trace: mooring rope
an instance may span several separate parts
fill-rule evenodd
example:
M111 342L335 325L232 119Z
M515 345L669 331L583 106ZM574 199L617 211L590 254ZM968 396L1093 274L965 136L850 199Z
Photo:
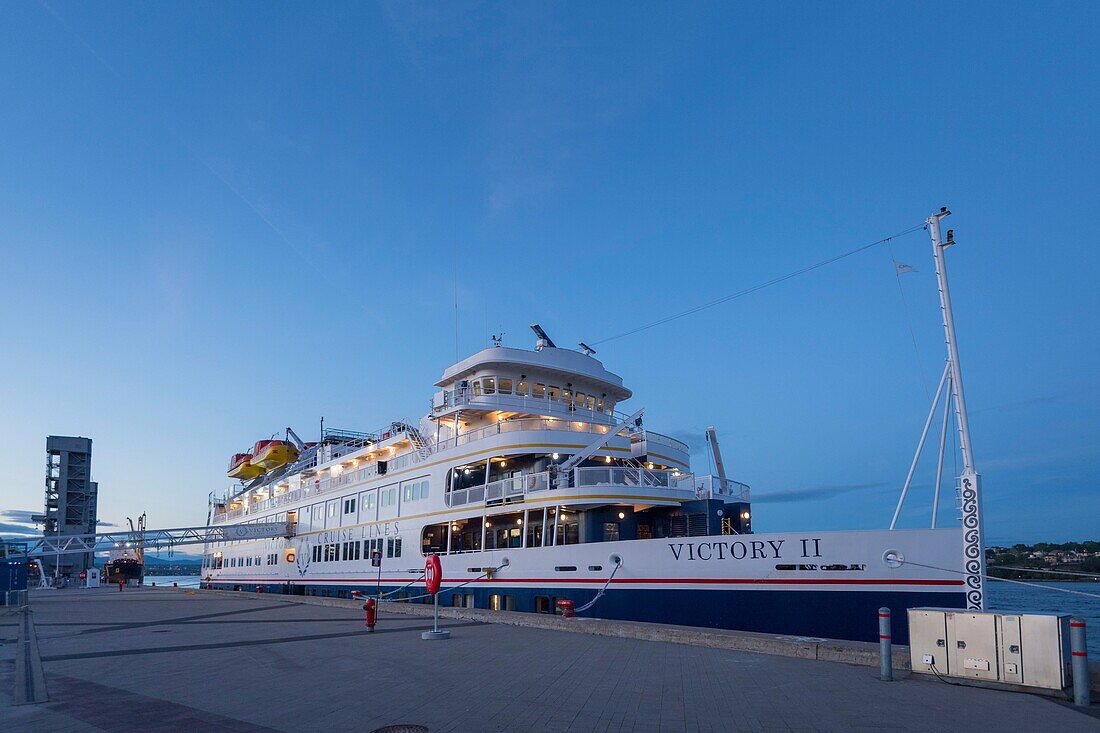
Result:
M623 563L621 558L617 558L615 567L606 582L597 594L591 601L575 610L574 613L580 613L585 611L592 607L604 594L615 576L618 570L622 567Z
M1093 598L1100 599L1100 594L1091 593L1049 586L1037 585L1031 582L1000 578L986 574L983 577L989 580L1017 584L1044 590L1048 590L1083 596ZM908 560L901 560L903 565L907 564L925 568L964 575L969 574L964 571L918 563Z
M1083 572L1062 570L1056 570L998 565L995 568L1030 572L1077 576L1100 579L1100 573Z
M507 566L507 562L485 571L480 575L465 582L450 588L440 590L439 595L452 592L489 575L490 573L494 573ZM386 602L407 602L433 596L429 593L419 595L406 598L391 599ZM412 583L404 586L405 589L425 576L421 575L421 577ZM390 592L393 593L398 592L404 588ZM377 597L381 599L382 595Z

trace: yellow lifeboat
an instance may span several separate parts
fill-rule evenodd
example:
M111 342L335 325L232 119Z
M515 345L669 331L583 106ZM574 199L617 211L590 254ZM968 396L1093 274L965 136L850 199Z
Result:
M228 476L242 481L246 481L256 477L264 473L264 469L252 463L253 454L249 453L239 453L232 456L229 465Z
M289 442L282 440L264 440L256 443L253 449L252 465L260 466L266 472L296 460L299 454L298 449Z

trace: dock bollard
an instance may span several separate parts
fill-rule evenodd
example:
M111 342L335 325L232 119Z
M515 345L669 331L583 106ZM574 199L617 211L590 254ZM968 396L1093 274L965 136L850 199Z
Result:
M1074 698L1075 706L1090 706L1090 699L1088 659L1086 641L1086 625L1084 619L1075 617L1070 619L1070 641Z
M880 681L893 681L892 662L891 612L889 608L883 607L878 611L879 627L880 661Z

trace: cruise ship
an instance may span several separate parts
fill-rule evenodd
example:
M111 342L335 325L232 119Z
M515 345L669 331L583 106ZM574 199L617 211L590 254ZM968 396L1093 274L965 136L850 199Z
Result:
M431 602L422 585L426 555L439 555L443 569L440 605L551 614L568 598L582 616L855 640L877 640L877 609L896 608L895 640L907 641L903 609L915 606L966 607L962 528L755 533L749 486L726 476L718 453L716 476L693 468L686 443L651 429L630 389L583 344L580 350L560 348L535 324L536 339L533 350L495 344L444 369L425 414L416 422L396 421L375 432L325 430L316 443L305 443L288 427L284 439L265 440L230 461L230 475L241 480L223 495L211 496L210 523L288 522L288 537L215 543L205 547L203 577L212 588L330 596L374 595L392 601Z

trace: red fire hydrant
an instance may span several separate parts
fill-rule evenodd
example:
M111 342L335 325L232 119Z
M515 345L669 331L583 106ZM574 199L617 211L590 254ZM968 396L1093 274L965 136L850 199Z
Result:
M256 590L257 593L264 593L264 586L262 585L257 585Z
M365 624L369 632L373 632L376 624L376 608L377 604L376 600L372 598L368 598L363 607L365 614Z
M557 605L561 612L561 616L564 618L574 618L574 604L572 600L568 599L565 599L557 601Z

